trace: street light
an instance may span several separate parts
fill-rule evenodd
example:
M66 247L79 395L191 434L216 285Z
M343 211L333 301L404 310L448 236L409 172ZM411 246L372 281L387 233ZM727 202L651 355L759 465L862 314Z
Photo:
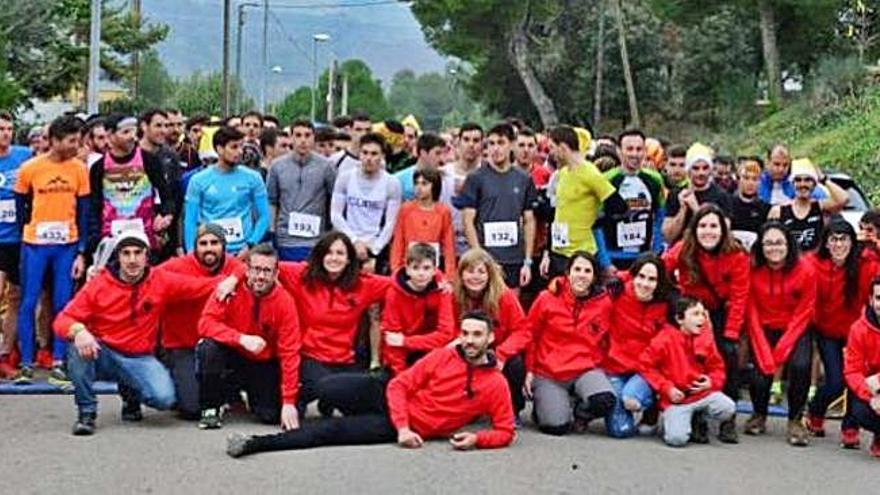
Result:
M311 110L310 114L312 122L314 122L316 118L316 96L318 88L317 61L317 47L318 43L329 41L331 38L329 34L323 33L317 33L313 35L313 57L312 61L313 77L313 85L311 95Z

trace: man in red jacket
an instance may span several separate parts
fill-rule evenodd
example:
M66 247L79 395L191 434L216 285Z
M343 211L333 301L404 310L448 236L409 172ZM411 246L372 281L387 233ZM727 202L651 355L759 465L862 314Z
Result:
M301 449L330 445L357 445L396 442L402 447L420 448L426 439L447 437L454 449L497 448L508 446L514 440L514 417L506 379L498 369L494 354L489 350L494 336L492 319L482 311L468 312L462 317L459 346L435 349L410 368L391 380L383 397L380 389L365 391L362 395L371 394L370 399L359 397L351 398L361 403L362 414L330 418L306 424L302 428L273 435L253 436L234 434L227 439L227 453L233 457L268 451ZM457 431L482 416L490 416L492 428L473 432Z
M684 295L675 303L675 318L679 328L668 326L655 336L641 356L641 374L658 394L663 415L664 442L673 447L683 447L688 443L692 432L692 419L695 414L702 413L708 418L723 422L730 419L736 411L736 406L732 399L721 392L725 381L724 361L717 349L712 335L704 331L708 319L706 310L698 300Z
M182 418L191 420L198 419L200 414L198 384L195 371L195 347L199 339L198 328L199 319L210 295L206 296L198 300L172 301L164 307L161 323L161 343L164 350L163 361L170 371L173 379L178 400L177 409ZM195 251L187 255L173 258L161 265L161 269L180 275L201 279L212 279L219 282L223 278L245 272L244 264L236 258L226 254L225 231L219 225L210 223L201 225L196 233Z
M871 456L880 457L880 322L877 317L880 313L880 278L875 278L872 282L870 299L864 315L852 326L844 353L844 376L849 389L849 399L848 410L857 423L862 427L874 433L874 437L870 450Z
M68 351L68 373L75 388L75 400L80 414L73 430L73 435L90 435L94 433L98 399L91 387L97 378L117 380L124 399L123 419L140 420L140 402L161 410L172 408L176 400L174 385L168 371L153 355L157 342L160 315L163 306L170 300L193 300L210 294L215 285L213 280L182 277L163 270L151 270L148 265L149 242L143 231L129 230L117 236L111 261L96 277L89 281L57 317L53 326L56 334L73 342Z
M228 299L211 298L205 307L198 325L198 332L202 338L196 346L197 371L200 387L201 418L198 426L203 429L216 429L222 426L221 406L225 403L226 381L223 376L227 370L234 370L247 394L250 409L262 423L281 423L282 429L291 430L300 427L296 405L300 383L299 377L301 337L296 306L291 296L277 283L278 269L278 253L269 244L260 244L248 252L246 281Z

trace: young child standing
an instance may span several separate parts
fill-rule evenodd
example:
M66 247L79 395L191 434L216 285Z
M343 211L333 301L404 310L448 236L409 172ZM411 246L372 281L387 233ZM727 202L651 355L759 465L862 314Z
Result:
M725 382L725 371L724 362L716 347L712 333L706 331L708 320L706 309L697 299L685 296L675 303L675 318L679 328L667 326L654 338L641 356L642 375L658 394L663 415L663 438L667 445L680 448L687 444L691 435L691 421L694 414L704 414L706 418L722 422L730 419L735 414L735 403L721 391Z
M419 242L431 245L438 254L437 266L442 266L447 279L452 280L456 273L454 233L451 210L447 205L439 202L442 184L441 171L427 168L416 170L413 175L415 199L407 202L400 209L391 247L390 260L393 273L404 267L408 247Z

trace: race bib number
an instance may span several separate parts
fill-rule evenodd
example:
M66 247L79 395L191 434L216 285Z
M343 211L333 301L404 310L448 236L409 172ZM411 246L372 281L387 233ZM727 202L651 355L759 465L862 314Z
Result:
M145 227L142 219L138 218L128 219L113 220L111 223L111 232L112 236L117 237L124 232L133 231L145 233Z
M310 238L314 238L319 236L321 232L321 217L315 215L303 214L295 212L291 212L289 216L288 229L288 233L290 236Z
M635 221L637 222L617 223L617 245L622 248L633 247L640 247L644 245L647 239L647 222L643 221Z
M36 225L36 237L38 242L44 244L65 244L70 242L70 227L68 222L60 221L53 221L51 222L41 222Z
M551 226L551 233L552 247L557 248L564 248L570 245L568 223L558 223L554 222Z
M485 247L512 247L518 245L518 222L488 222L483 225Z
M733 230L732 235L742 244L745 249L750 251L752 247L757 239L757 233L748 231L738 230Z
M0 203L0 223L16 223L16 207L15 200L2 200Z
M243 226L240 218L236 217L234 218L230 218L218 219L211 222L223 228L226 238L226 243L236 243L244 240Z
M435 253L435 266L439 267L440 263L440 244L433 242L422 242L421 244L427 244L433 248ZM415 244L420 244L419 242L410 242L407 248L411 247Z

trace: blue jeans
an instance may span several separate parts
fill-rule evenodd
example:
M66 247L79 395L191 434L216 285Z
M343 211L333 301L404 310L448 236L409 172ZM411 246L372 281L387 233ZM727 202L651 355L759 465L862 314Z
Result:
M627 438L633 436L638 432L632 412L625 409L622 402L626 399L635 399L640 402L643 412L654 405L654 393L649 384L638 374L609 375L609 380L618 399L612 414L606 417L606 430L608 435L614 438Z
M71 275L72 267L77 255L77 243L57 245L39 245L23 243L21 249L21 300L18 317L18 335L21 354L21 365L29 367L33 365L35 350L35 312L42 290L46 271L51 269L52 279L52 310L56 316L70 300L73 294L74 282ZM66 353L67 343L64 339L55 338L53 345L53 358L57 361L63 360Z
M313 248L304 246L296 247L284 247L278 246L277 249L279 256L279 260L282 261L295 262L307 260Z
M98 379L117 381L121 386L126 386L140 402L159 410L167 410L174 406L176 399L174 384L169 372L155 356L149 355L130 356L120 353L102 345L96 360L87 360L81 357L75 347L70 345L68 356L68 375L74 386L75 401L80 413L95 413L97 409L97 398L92 388L94 382Z

